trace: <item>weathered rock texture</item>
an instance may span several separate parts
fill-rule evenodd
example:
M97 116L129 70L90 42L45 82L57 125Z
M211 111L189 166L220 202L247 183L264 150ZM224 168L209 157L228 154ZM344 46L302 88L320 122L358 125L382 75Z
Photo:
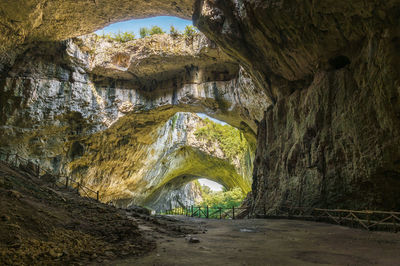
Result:
M136 204L143 204L158 210L164 205L176 207L180 206L169 192L201 177L216 181L228 188L240 187L246 193L250 191L251 185L251 173L253 154L251 150L241 158L229 158L222 151L218 140L212 143L208 143L194 135L196 130L204 125L201 119L193 113L177 113L160 128L152 132L145 128L147 135L142 135L140 131L136 130L138 120L134 117L125 116L108 129L81 140L81 145L85 147L85 153L80 157L72 161L68 166L71 172L85 185L96 191L101 191L101 200L105 202L111 201L116 205L121 207ZM146 117L145 121L151 124L152 117ZM251 160L246 164L246 160Z
M365 1L328 0L324 1L264 0L196 0L194 20L200 29L229 55L238 60L255 82L256 86L249 96L250 102L256 91L264 91L275 105L266 112L258 134L258 149L253 180L254 199L253 204L255 212L265 206L271 209L282 204L333 207L399 209L400 156L399 151L399 45L399 0ZM165 13L174 14L174 10L164 6L162 1L135 2L129 1L136 9L130 10L124 6L128 1L115 6L116 1L98 1L92 2L110 5L105 16L104 9L81 2L59 1L46 2L36 1L22 1L27 5L21 6L8 1L0 5L2 13L0 30L3 52L0 61L0 69L8 70L24 47L9 48L22 43L30 43L53 36L57 39L76 36L85 31L107 24L106 18L126 19L135 14L149 15L158 13L157 8L165 8ZM26 110L18 105L31 98L21 86L7 85L7 97L1 97L3 106L15 106L10 119L16 122L25 123L23 119L15 119L15 109ZM78 116L63 123L70 132L83 129ZM44 137L31 140L37 146L44 141ZM130 110L130 104L125 104L121 110ZM82 4L92 13L82 12ZM178 7L187 6L180 1L176 1ZM64 12L71 7L75 12ZM29 84L37 84L31 81L23 81ZM81 149L75 145L78 154ZM12 102L8 97L16 97ZM16 130L10 127L6 130Z
M279 205L334 207L358 209L366 208L379 209L400 209L400 112L399 61L400 57L399 20L400 1L394 1L258 1L254 0L236 1L213 1L203 0L196 3L195 22L204 34L216 42L225 52L238 60L250 74L258 87L263 88L275 104L265 112L265 118L260 124L258 135L258 145L253 180L253 211L260 212L265 208L272 211Z
M197 205L202 202L203 198L202 196L201 185L197 182L193 181L188 183L182 183L178 182L170 183L166 185L160 190L153 194L150 199L143 204L151 204L151 208L155 210L156 212L160 212L177 208L184 208L188 206ZM181 178L182 181L187 182L186 178Z
M265 95L254 91L254 86L240 68L201 35L188 42L182 38L173 39L164 35L123 44L112 43L103 39L96 39L92 36L63 42L45 43L28 50L18 58L1 83L0 130L1 134L0 141L1 147L39 161L45 167L56 172L71 172L79 177L84 184L102 191L101 199L107 201L124 198L118 204L142 203L152 192L151 188L165 177L174 178L178 175L206 176L214 169L213 174L222 173L215 167L210 166L209 162L228 167L227 176L244 178L224 157L209 159L211 152L195 147L178 152L178 148L185 146L171 140L184 141L186 135L177 131L173 134L159 131L176 112L183 111L202 112L227 121L244 131L254 150L256 122L262 119L262 110L259 106L268 106ZM247 181L223 181L229 187L239 186L246 192L250 190L250 175L246 171ZM180 167L189 165L177 163L192 159L203 166L195 171ZM161 165L156 165L168 149L170 153L163 160L173 164L170 170L176 170L176 175ZM112 59L121 54L127 55L129 67L122 68L120 61ZM146 75L147 71L152 74L158 85L152 89L147 86L150 75ZM175 135L174 139L164 139L165 134ZM158 65L158 74L154 67L154 63ZM252 97L252 92L259 96Z
M171 15L186 18L190 18L192 14L193 0L177 0L173 1L159 0L150 0L146 1L138 0L120 0L116 1L104 0L90 0L86 1L64 0L47 1L45 0L22 0L18 1L2 1L0 4L0 71L4 63L9 64L18 53L25 48L19 45L28 45L40 41L57 41L90 33L102 27L115 22L135 18L141 18L150 16L165 15ZM19 51L14 51L17 46Z

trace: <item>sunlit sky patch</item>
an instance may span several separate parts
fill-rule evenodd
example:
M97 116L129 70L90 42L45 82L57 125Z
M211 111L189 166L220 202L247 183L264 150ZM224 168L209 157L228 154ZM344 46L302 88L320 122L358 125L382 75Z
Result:
M205 185L209 187L212 191L221 191L223 190L223 186L216 182L212 181L208 179L200 178L202 179L198 179L198 180L201 185Z
M122 22L115 23L97 31L96 30L96 34L101 35L104 33L106 34L122 32L133 32L137 38L139 36L139 29L145 27L149 28L153 26L157 26L161 27L164 31L169 32L171 24L179 31L183 31L187 25L192 25L192 21L170 16L159 16L157 17L148 18L142 19L135 19Z
M201 113L197 113L197 115L203 119L207 118L216 123L223 125L227 125L228 124L224 122L213 118L206 115L207 114Z

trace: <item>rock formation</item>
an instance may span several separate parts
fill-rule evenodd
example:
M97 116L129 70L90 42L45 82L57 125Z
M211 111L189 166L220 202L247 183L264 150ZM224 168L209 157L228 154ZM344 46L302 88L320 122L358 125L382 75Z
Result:
M78 136L87 136L105 129L127 110L130 114L119 119L120 123L132 123L142 136L136 143L152 143L147 136L176 113L178 106L190 107L192 111L203 111L250 132L256 128L256 111L266 111L258 127L257 152L253 177L253 211L257 212L265 208L271 210L281 205L387 209L399 210L400 174L400 102L399 81L400 43L398 14L400 6L399 0L378 1L244 0L196 0L194 7L194 20L201 31L227 54L239 62L254 82L255 86L248 86L239 93L233 89L240 87L242 78L197 84L184 84L175 95L170 85L165 95L157 93L172 73L163 73L155 91L147 91L145 95L155 95L152 100L135 90L128 91L118 85L127 85L124 66L127 56L110 58L110 62L119 62L110 76L123 74L117 82L106 84L109 65L99 64L92 70L103 76L97 83L92 79L86 84L88 71L75 59L80 58L78 50L71 56L50 56L64 54L65 43L48 47L36 41L60 40L80 35L115 21L154 14L189 15L192 1L176 1L165 7L166 1L117 1L95 0L92 6L82 2L60 1L25 1L23 10L13 2L0 4L2 15L0 26L2 48L0 53L2 146L7 145L24 150L23 143L29 143L33 150L46 146L47 160L53 157L52 166L62 165L59 155L68 153L72 159L80 157L86 148L81 145ZM140 99L147 112L135 113L131 105L138 106L132 99ZM56 127L31 122L34 116L60 125ZM232 100L230 106L245 106L237 112L225 107L226 99ZM213 95L212 100L196 101L198 95ZM194 76L181 74L179 80L185 81ZM85 123L90 116L102 122ZM90 54L89 50L82 53L84 63ZM57 102L69 101L57 110ZM66 141L65 147L50 144ZM28 57L41 52L49 56ZM83 19L82 5L88 6ZM44 158L30 151L33 158ZM40 129L32 136L34 125ZM201 87L201 94L192 93ZM150 129L142 125L157 125ZM94 110L81 112L81 108ZM50 95L42 98L35 95ZM143 84L149 84L147 77Z
M358 209L366 208L379 209L399 209L400 203L400 141L399 40L399 24L398 19L399 1L376 2L372 1L258 1L254 0L236 1L196 1L195 21L202 32L217 43L226 53L237 59L250 74L258 87L264 88L274 104L265 112L265 116L259 127L257 152L253 180L253 210L258 213L265 207L270 211L281 205L335 207Z
M0 3L0 71L14 60L15 56L28 47L37 46L33 43L45 41L58 41L90 33L100 28L118 21L130 19L161 15L169 15L190 18L192 14L193 0L177 0L173 1L159 0L150 0L146 1L136 0L120 0L116 1L102 0L90 0L86 1L62 0L49 1L41 0L22 0L17 2L13 2L7 1Z
M181 144L186 141L186 129L189 119L174 117L177 128L172 127L171 117L178 111L202 112L227 121L241 129L251 143L250 154L254 153L256 124L262 117L262 110L259 106L268 105L262 92L256 92L250 80L237 65L202 35L189 40L182 37L172 38L168 35L159 35L122 44L92 35L64 42L44 43L34 49L29 49L17 59L3 81L0 91L1 95L1 147L38 161L46 168L51 169L56 173L71 173L89 187L102 191L101 197L102 201L112 201L120 206L143 203L154 205L147 199L164 179L185 175L192 176L184 185L197 177L210 175L213 179L224 178L223 184L229 187L239 186L246 192L250 190L249 171L252 167L251 163L236 169L222 157L210 159L211 152L189 144ZM203 165L197 169L184 163L191 160ZM165 163L174 164L175 173L166 170ZM229 168L223 174L217 167L221 165ZM191 124L193 137L194 123L201 123L199 117ZM177 194L188 195L183 189ZM246 182L236 180L245 176ZM228 174L234 180L227 180ZM251 97L252 92L259 97ZM177 131L178 125L182 132Z

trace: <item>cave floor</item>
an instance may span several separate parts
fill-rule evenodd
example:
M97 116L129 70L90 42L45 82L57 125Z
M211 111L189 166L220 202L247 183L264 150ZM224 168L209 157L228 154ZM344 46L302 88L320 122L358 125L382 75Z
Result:
M173 216L177 219L184 220L190 224L198 226L200 234L191 236L200 239L200 243L189 243L188 239L190 235L178 237L160 236L157 240L157 247L154 251L143 257L114 261L112 265L262 265L400 265L400 234L385 232L371 232L323 223L289 220L263 220L259 219L241 220L211 220ZM152 233L153 239L157 237Z

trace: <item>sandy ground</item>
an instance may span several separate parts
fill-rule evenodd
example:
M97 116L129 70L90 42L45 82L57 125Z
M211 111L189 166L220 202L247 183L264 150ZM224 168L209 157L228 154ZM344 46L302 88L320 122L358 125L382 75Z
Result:
M243 220L211 220L182 217L177 218L188 221L202 229L198 235L191 236L199 239L201 243L189 243L187 234L186 237L154 236L157 240L157 247L153 252L143 257L116 261L111 265L247 265L400 265L400 233L376 232L371 232L323 223L289 220L263 220L259 219Z

